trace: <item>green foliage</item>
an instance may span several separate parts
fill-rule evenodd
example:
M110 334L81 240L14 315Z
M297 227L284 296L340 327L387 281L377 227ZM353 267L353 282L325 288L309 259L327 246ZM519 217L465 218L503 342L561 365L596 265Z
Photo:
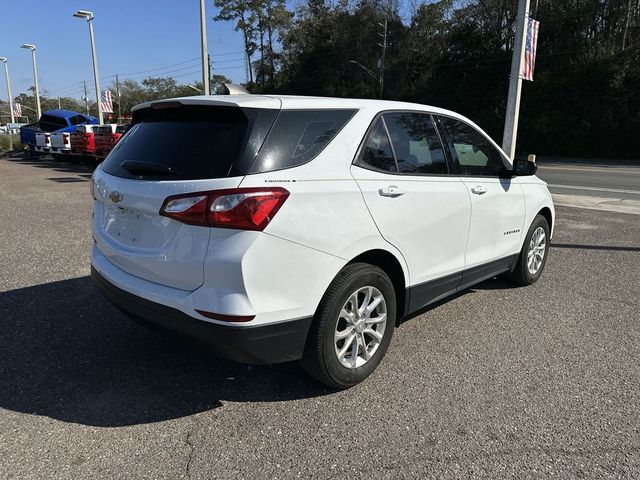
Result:
M257 79L248 85L253 91L352 97L378 97L377 80L352 61L358 62L377 76L381 47L382 21L388 20L388 45L385 61L384 98L413 101L455 110L473 119L500 143L502 136L517 7L517 0L444 0L416 4L409 19L400 17L398 2L370 0L328 2L324 0L310 0L298 7L290 22L279 29L280 48L275 74L264 83ZM640 0L539 0L532 2L532 15L541 22L534 82L524 82L518 146L518 152L610 157L639 157L640 144ZM245 2L246 12L254 12L251 2ZM226 0L216 0L217 5L227 4Z
M13 150L19 150L23 148L22 144L20 143L20 139L19 135L14 135L10 136L6 134L0 134L0 152L4 152L9 151L12 145Z

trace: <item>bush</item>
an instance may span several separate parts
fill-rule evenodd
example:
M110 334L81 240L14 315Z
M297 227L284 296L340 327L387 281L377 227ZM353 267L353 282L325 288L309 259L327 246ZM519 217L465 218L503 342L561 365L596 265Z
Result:
M4 152L9 150L12 142L14 150L19 150L23 149L22 143L21 145L19 135L12 135L12 136L4 134L0 134L0 152Z

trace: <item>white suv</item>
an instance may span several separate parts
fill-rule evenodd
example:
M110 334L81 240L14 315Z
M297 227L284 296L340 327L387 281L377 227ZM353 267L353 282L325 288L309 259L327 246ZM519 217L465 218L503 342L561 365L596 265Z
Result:
M299 360L308 373L332 387L345 388L364 380L381 361L397 323L427 305L503 272L520 284L535 283L544 268L554 221L554 207L546 184L535 176L535 164L524 161L511 162L495 143L472 122L456 113L422 105L387 101L281 96L240 95L178 98L141 104L134 109L132 126L93 175L92 188L94 198L92 276L106 297L131 317L144 324L204 341L215 354L242 362L260 364Z

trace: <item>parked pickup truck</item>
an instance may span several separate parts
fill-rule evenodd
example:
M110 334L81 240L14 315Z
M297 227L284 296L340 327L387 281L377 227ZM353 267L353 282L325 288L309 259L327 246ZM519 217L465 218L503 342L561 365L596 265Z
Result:
M50 152L55 160L60 160L63 156L71 154L70 135L72 135L68 132L52 132L51 135L51 143Z
M51 145L47 145L45 136L41 137L41 150L37 150L37 134L40 133L64 132L71 133L80 125L91 124L98 124L97 118L73 111L58 109L48 111L43 114L38 122L21 127L20 130L21 143L27 146L30 151L37 151L48 152L47 147L51 148Z
M95 136L95 154L98 159L101 160L105 158L125 132L129 125L108 124L94 128Z
M66 132L54 132L50 133L46 132L36 132L36 138L35 151L41 153L50 153L57 161L62 155L71 153L70 142L70 133Z
M91 156L95 155L95 136L94 129L100 128L91 124L89 125L84 125L78 126L75 132L71 134L70 138L72 155L77 156Z

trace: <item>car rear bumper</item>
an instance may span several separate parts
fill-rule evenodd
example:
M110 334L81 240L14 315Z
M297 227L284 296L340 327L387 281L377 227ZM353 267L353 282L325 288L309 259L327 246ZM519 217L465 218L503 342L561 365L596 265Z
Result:
M260 325L246 326L237 325L227 326L208 322L194 318L179 310L143 298L121 289L110 282L92 266L91 275L94 282L105 297L112 303L135 321L189 338L204 345L216 355L236 361L251 364L270 364L301 359L312 317Z

